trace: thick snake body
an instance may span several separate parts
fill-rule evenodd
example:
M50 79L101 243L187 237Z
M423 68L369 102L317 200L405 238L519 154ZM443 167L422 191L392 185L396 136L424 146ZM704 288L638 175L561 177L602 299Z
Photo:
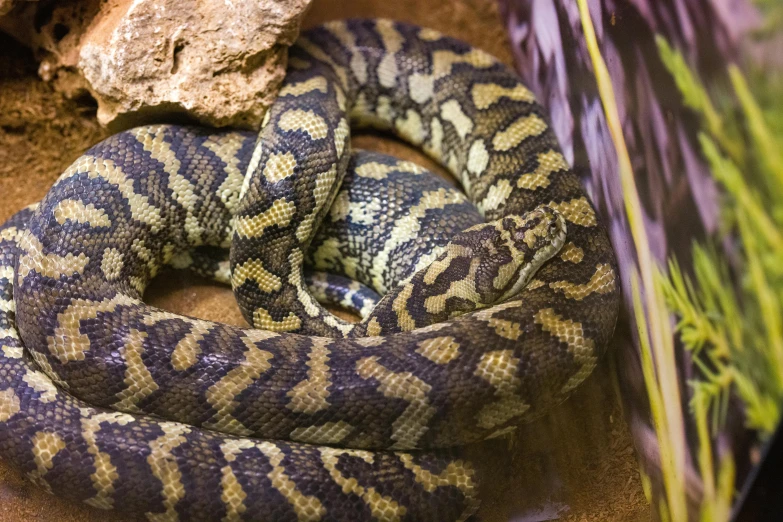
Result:
M566 398L590 374L612 334L619 304L613 253L582 187L560 152L542 109L516 76L487 54L427 29L380 20L331 23L306 33L291 51L289 74L255 145L237 133L214 133L170 126L141 128L109 138L86 153L64 173L34 213L24 212L4 228L0 250L0 300L15 303L0 309L0 449L39 483L101 507L144 510L150 519L327 519L436 520L463 519L475 510L475 486L470 465L427 453L406 454L393 451L450 447L504 434ZM339 184L348 161L348 116L358 122L392 130L446 166L461 182L468 196L491 223L464 231L409 279L381 266L341 270L378 289L381 281L401 280L381 301L376 317L354 328L329 315L307 292L302 268L309 251L314 265L335 263L320 245L312 245L318 223L330 213L340 215ZM246 318L262 330L244 329L179 316L146 306L140 298L150 278L197 246L228 247L231 231L232 284ZM568 228L564 246L516 296L526 265L517 263L549 248L540 239L563 218ZM399 238L381 252L389 259Z
M96 408L60 390L23 349L15 326L12 277L18 242L34 210L26 208L0 228L0 457L22 468L33 482L50 492L81 500L97 508L146 513L151 520L288 519L388 519L401 518L443 520L463 518L477 507L475 478L471 466L444 453L438 455L351 451L293 443L289 444L225 437L189 426ZM317 243L334 242L347 254L362 252L362 246L376 236L386 237L395 222L377 223L368 229L367 205L382 191L397 211L390 213L404 218L408 205L423 204L422 195L434 190L448 192L456 202L450 206L432 208L420 219L429 234L413 236L401 246L401 255L427 255L446 245L450 236L482 219L456 189L415 164L374 153L356 153L340 195L355 209L354 216L327 220L319 230ZM326 302L359 312L377 302L378 295L362 285L323 272L313 275L311 288ZM223 251L212 248L187 252L170 262L173 267L191 269L206 277L229 283ZM335 503L352 479L365 486L364 494L357 489L353 494L359 502ZM216 492L205 496L199 487L184 488L185 482L212 484ZM107 433L123 443L121 448L98 440ZM246 140L249 151L256 137L247 133L236 133L232 137ZM250 154L238 154L240 168ZM241 176L236 174L234 193L238 193ZM376 174L379 167L387 174L382 180ZM183 475L168 480L170 470ZM123 135L131 142L138 131ZM188 129L169 129L186 136ZM293 479L298 489L288 490ZM304 468L311 471L305 476L299 476ZM299 496L300 489L312 494ZM102 458L112 460L101 466ZM245 459L233 457L241 452Z
M452 238L461 231L484 222L483 217L462 192L439 176L414 163L378 153L353 150L348 171L329 213L321 223L305 258L307 269L305 279L308 290L319 302L338 307L366 318L384 294L401 282L410 279L415 273L438 257ZM231 285L228 250L206 247L186 253L174 263L179 268L186 268L210 279ZM381 255L385 263L373 263ZM240 156L243 166L247 159Z

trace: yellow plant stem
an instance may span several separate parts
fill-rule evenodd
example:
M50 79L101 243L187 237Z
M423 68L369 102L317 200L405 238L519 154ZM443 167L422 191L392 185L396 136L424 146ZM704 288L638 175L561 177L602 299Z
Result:
M761 110L752 95L743 75L738 67L733 64L728 67L729 76L735 92L741 104L748 123L748 127L762 167L766 169L767 173L765 177L772 182L772 190L777 192L777 197L783 197L783 154L776 144L765 123Z
M707 414L709 407L709 396L701 389L696 387L691 403L693 414L696 424L699 447L698 459L703 485L703 500L701 506L701 522L710 522L715 520L715 490L714 471L711 444L707 421Z
M752 220L756 231L769 245L771 249L783 255L783 236L776 225L766 212L756 193L748 185L736 165L730 160L722 156L714 142L702 132L699 139L703 153L709 162L714 176L718 179L737 202L737 206L744 209Z
M586 0L577 0L585 38L595 72L597 84L611 136L617 153L620 179L624 195L626 213L636 249L646 306L646 322L642 310L637 310L637 326L641 338L649 335L655 366L655 376L660 389L658 393L663 407L654 420L660 448L669 513L673 522L686 521L687 515L684 494L685 459L684 434L684 425L673 345L673 337L660 286L656 284L654 277L654 266L641 212L642 207L634 179L632 167L623 134L615 97L609 73L600 51ZM638 307L642 306L639 300Z
M656 376L649 336L639 286L639 273L634 269L631 278L633 305L637 329L639 336L642 372L649 401L653 426L659 442L659 448L660 464L667 494L668 504L659 499L659 511L662 519L669 517L669 512L675 510L674 506L679 502L673 502L671 489L677 482L677 476L672 467L672 446L664 435L668 432L667 419L665 413L665 401ZM675 517L675 521L682 520Z
M729 520L734 496L735 474L735 465L733 455L729 452L721 456L718 477L718 487L714 512L715 516L714 520Z
M661 58L672 76L683 98L684 103L703 117L705 125L711 134L729 154L732 159L738 163L744 163L745 153L741 143L727 134L724 120L715 108L706 91L688 66L681 53L673 49L662 35L656 35L655 39Z
M751 226L752 219L740 208L738 214L738 221L740 233L747 258L747 267L750 278L750 284L755 294L758 298L758 304L760 308L767 339L768 348L772 354L771 361L776 367L772 373L777 381L777 389L783 389L783 342L783 312L773 290L768 283L760 258L759 245L754 233L755 227Z

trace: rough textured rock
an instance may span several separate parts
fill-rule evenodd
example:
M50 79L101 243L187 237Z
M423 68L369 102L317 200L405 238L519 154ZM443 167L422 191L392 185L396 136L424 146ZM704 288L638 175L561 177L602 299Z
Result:
M107 0L71 1L65 2L20 3L0 23L0 27L34 49L41 60L39 74L71 97L88 90L98 102L98 120L102 124L117 128L177 116L215 126L258 127L266 109L275 96L284 75L286 48L297 38L300 21L311 0ZM10 2L15 0L0 0L0 9Z
M0 0L0 16L4 15L10 11L12 9L16 2L15 0Z

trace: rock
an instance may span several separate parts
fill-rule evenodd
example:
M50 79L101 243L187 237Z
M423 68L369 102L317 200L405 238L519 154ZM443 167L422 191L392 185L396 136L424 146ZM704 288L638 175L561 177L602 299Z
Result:
M0 0L0 16L7 14L14 6L17 2L14 0Z
M299 24L311 0L108 0L84 0L65 2L20 2L0 23L0 27L34 49L41 60L39 72L42 78L53 81L56 88L72 97L87 91L98 101L98 121L116 130L145 122L177 119L192 120L212 126L258 127L284 76L287 47L298 37ZM0 10L12 3L16 0L0 0Z

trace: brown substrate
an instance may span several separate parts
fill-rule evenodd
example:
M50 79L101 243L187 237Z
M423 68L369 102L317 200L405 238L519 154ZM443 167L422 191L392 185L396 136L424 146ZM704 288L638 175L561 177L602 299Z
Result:
M505 520L632 521L649 519L649 509L643 494L630 437L615 398L611 364L606 358L592 377L567 403L553 411L550 416L523 428L510 440L497 440L465 449L467 454L476 463L483 480L480 520L501 521ZM40 199L62 170L91 145L106 134L95 122L94 108L87 103L66 100L35 76L36 66L30 54L0 34L0 220L4 220L17 210ZM383 16L430 26L484 48L510 65L512 60L508 42L493 0L469 0L446 2L423 2L419 0L379 0L365 1L315 0L305 24L309 27L325 20L355 16ZM24 480L21 474L0 461L0 521L84 521L129 520L121 516L101 512L84 505L54 498ZM176 275L153 285L146 297L149 302L172 311L235 324L244 324L229 290L191 277ZM418 161L432 168L432 163L402 144L367 134L354 138L354 146L379 150Z

